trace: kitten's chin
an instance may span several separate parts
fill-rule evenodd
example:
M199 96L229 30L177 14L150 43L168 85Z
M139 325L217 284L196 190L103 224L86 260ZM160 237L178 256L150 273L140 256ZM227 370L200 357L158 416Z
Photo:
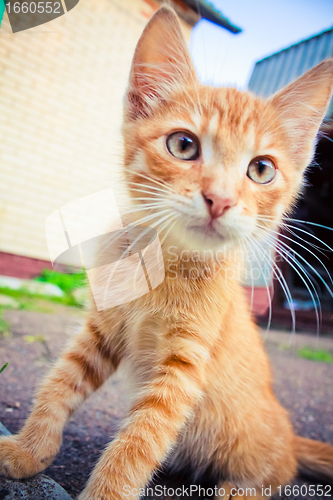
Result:
M189 227L177 228L173 235L173 239L175 239L182 248L193 251L197 250L200 251L213 251L226 252L231 251L239 246L239 235L235 235L236 231L228 231L226 230L222 233L209 226L195 225Z

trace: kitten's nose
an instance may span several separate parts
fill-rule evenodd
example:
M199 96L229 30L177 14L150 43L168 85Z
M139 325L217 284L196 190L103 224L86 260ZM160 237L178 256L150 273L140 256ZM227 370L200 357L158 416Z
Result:
M202 193L210 214L212 218L217 218L223 215L229 209L236 205L236 203L234 199L222 196L215 193L211 193Z

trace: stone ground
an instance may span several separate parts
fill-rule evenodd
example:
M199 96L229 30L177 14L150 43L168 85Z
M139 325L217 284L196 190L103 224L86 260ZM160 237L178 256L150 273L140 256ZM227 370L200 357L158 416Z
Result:
M61 306L57 306L52 314L19 310L7 310L4 315L11 326L11 334L0 337L0 366L5 362L9 363L8 367L0 376L0 421L14 434L21 428L34 401L34 393L43 376L48 370L69 337L77 332L84 320L82 312ZM312 438L333 443L333 363L321 363L300 358L297 354L297 348L310 344L333 351L333 337L317 339L308 335L296 334L295 338L289 334L281 332L268 332L265 343L272 364L275 380L275 391L282 404L290 411L291 419L298 434ZM122 380L119 376L112 379L93 395L89 400L71 419L65 430L62 448L56 460L44 473L60 484L73 498L81 491L102 450L115 433L125 412L124 385ZM286 499L299 498L303 495L291 496L285 495ZM304 498L322 498L322 496L311 496L307 494ZM327 488L325 498L333 497ZM299 485L306 484L298 480Z

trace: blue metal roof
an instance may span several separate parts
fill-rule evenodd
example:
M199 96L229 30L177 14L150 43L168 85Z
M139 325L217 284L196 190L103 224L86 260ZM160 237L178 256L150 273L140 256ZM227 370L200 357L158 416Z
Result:
M216 8L213 4L206 0L183 0L183 2L196 12L203 18L208 20L218 25L235 34L239 33L243 30L237 26L233 24L226 18L224 16L220 10Z
M310 38L301 41L295 44L261 60L256 63L247 88L259 96L267 97L274 93L322 61L333 56L333 27ZM333 117L333 99L331 101L327 117Z

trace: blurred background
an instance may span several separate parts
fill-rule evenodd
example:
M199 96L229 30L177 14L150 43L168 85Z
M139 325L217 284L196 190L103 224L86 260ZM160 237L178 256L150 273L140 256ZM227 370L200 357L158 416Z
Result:
M9 366L0 374L0 418L11 432L19 431L34 400L34 390L58 354L67 338L82 327L87 299L84 273L69 274L52 271L45 233L45 221L50 214L67 203L106 188L119 192L119 175L122 153L122 102L134 49L145 25L160 5L159 0L62 0L64 14L48 23L14 33L2 0L0 1L0 368L7 361ZM333 207L333 109L332 102L320 132L315 160L308 173L308 185L290 223L279 235L278 244L291 246L285 260L276 255L276 277L264 272L254 280L247 278L244 282L261 326L272 325L270 333L264 335L275 375L275 386L279 399L290 410L295 428L302 435L333 442L333 386L333 312L332 289ZM333 57L333 0L169 0L179 15L201 82L213 85L233 85L267 97L327 57ZM67 428L62 451L47 473L74 495L80 491L102 448L117 429L123 412L121 380L116 378L95 394L86 406L77 413ZM274 291L271 313L267 311L267 289ZM293 327L295 313L297 336L289 335ZM319 322L321 335L318 341Z

